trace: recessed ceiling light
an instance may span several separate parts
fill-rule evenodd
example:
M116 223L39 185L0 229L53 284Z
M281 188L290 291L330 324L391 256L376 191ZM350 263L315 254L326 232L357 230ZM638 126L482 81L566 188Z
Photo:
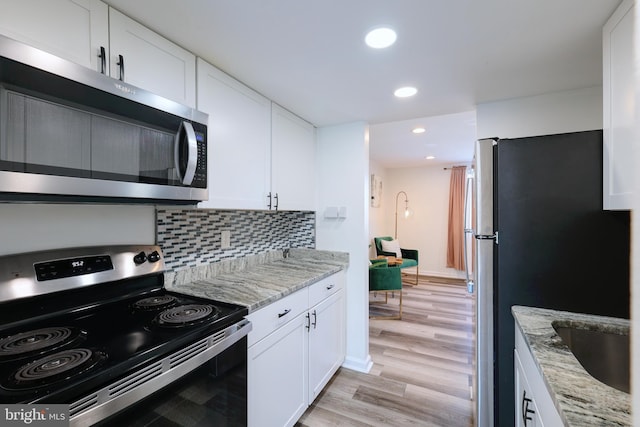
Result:
M416 94L418 90L414 87L403 87L396 90L395 89L394 95L401 98L410 97Z
M435 159L435 156L429 155L431 156L427 156L426 158L427 160L431 160Z
M389 28L382 27L373 30L368 33L365 38L365 43L369 46L373 48L378 49L385 48L391 46L395 42L397 37L395 31Z
M412 130L412 132L415 134L420 134L426 132L426 129L423 127L417 127Z

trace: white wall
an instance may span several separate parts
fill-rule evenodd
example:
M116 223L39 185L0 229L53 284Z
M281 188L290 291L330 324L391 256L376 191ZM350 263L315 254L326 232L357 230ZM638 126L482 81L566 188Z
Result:
M403 248L418 249L419 253L419 273L423 275L430 275L442 277L463 278L465 273L446 267L447 236L450 177L451 172L440 165L417 168L407 168L387 169L383 186L383 207L385 214L383 226L372 231L372 236L393 236L395 227L395 213L396 197L399 191L406 191L412 215L406 220L402 215L404 208L404 196L400 195L398 199L398 238Z
M316 249L349 252L350 263L347 273L346 304L346 354L345 367L367 373L372 365L369 353L368 282L369 175L368 125L362 122L320 128L317 133L318 149L317 163L318 167L318 210L316 232ZM343 219L324 219L323 213L327 207L347 207L347 217Z
M14 254L34 251L73 247L125 244L155 244L155 206L105 205L37 204L24 204L0 204L0 255Z
M387 204L381 201L380 206L378 207L372 207L369 203L369 238L370 242L369 253L369 258L371 259L375 258L376 254L373 244L373 239L375 236L388 235L388 230L386 230ZM389 191L385 186L389 184L386 175L386 169L373 160L370 160L369 165L369 170L370 176L374 174L380 179L383 185L383 195Z
M477 131L479 139L495 137L504 138L513 138L563 133L598 129L602 129L603 118L602 107L603 103L602 86L539 95L480 104L477 105Z

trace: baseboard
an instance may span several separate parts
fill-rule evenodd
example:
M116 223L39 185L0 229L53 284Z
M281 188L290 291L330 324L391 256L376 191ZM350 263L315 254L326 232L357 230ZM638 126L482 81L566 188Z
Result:
M418 274L419 277L438 277L450 279L456 279L465 280L464 276L460 276L458 275L440 271L420 271ZM404 272L402 273L411 276L412 274L415 278L415 272L413 273L409 273Z
M359 372L364 373L369 373L373 365L373 363L370 355L368 354L366 359L357 359L349 357L346 357L344 363L343 361L342 367L348 369Z

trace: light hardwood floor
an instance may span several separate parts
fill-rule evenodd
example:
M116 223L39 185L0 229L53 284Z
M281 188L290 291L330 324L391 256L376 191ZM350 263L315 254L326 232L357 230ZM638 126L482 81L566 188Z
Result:
M341 368L322 393L299 420L297 427L335 426L465 426L473 426L473 403L471 394L474 371L474 296L469 295L462 281L421 276L418 286L403 286L403 320L370 320L370 352L374 365L369 373L365 374ZM384 300L384 295L370 293L370 311L372 315L397 313L398 295L390 297L387 305L374 302Z

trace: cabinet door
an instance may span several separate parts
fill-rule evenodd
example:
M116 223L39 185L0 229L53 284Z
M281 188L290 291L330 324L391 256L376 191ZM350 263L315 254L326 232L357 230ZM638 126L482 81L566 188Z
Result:
M342 364L345 356L344 309L343 291L339 290L327 299L310 309L309 354L309 391L308 402L310 405Z
M86 67L99 71L101 67L99 57L100 47L104 47L108 56L109 39L108 18L108 9L107 5L98 0L50 0L46 1L32 0L5 0L2 4L2 11L0 15L0 33Z
M197 62L197 108L209 114L208 139L208 178L209 200L201 203L198 207L211 208L254 209L264 209L268 206L266 197L270 186L270 160L271 102L267 99L198 57Z
M314 126L277 105L273 103L272 108L272 173L271 192L278 195L278 210L300 210L315 211L315 171L316 143Z
M538 427L543 426L540 415L535 403L531 387L528 383L524 369L522 366L517 350L514 350L515 380L515 401L516 427Z
M308 337L307 326L307 314L302 314L252 346L248 350L248 426L253 427L281 427L294 425L307 408L307 376L308 364L307 341Z
M195 108L195 56L189 52L129 18L111 7L109 13L111 76L185 105ZM124 60L124 79L118 64L120 54Z
M516 421L516 426L534 427L538 426L555 427L562 427L564 424L551 396L530 350L518 326L516 324L514 357Z
M604 129L603 136L604 143L603 152L604 165L603 188L603 201L605 209L630 209L633 201L634 172L633 155L635 117L634 99L635 95L634 54L633 42L634 36L634 0L626 0L614 13L603 29L603 125Z

